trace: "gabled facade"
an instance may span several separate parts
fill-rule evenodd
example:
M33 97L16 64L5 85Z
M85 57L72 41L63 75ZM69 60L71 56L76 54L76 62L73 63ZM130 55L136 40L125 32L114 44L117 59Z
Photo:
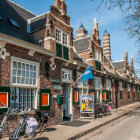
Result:
M49 125L59 124L65 121L75 120L80 118L80 109L81 95L85 94L88 95L90 94L94 96L95 105L101 103L108 98L112 104L113 108L130 103L134 101L138 101L140 97L139 91L140 85L134 74L133 58L128 66L128 55L126 51L124 61L115 62L111 60L110 43L110 35L106 31L103 36L103 47L101 46L101 42L99 35L98 23L96 19L94 19L94 25L92 30L92 34L88 37L88 32L82 24L77 31L77 36L74 40L73 33L73 29L70 25L70 18L67 14L67 6L64 0L55 0L51 8L50 12L37 16L26 9L9 0L0 0L0 102L4 102L8 106L12 108L17 108L21 113L26 107L35 108L39 108L40 110L44 110L49 113L50 118L48 124ZM91 65L94 78L83 83L81 80L77 80L90 64ZM18 115L10 120L15 125L16 125L15 121L18 119ZM0 115L7 110L4 108L0 109Z

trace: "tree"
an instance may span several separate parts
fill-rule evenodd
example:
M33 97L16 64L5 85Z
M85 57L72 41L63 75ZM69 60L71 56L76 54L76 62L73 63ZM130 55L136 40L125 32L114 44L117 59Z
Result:
M99 2L99 4L97 8L97 9L101 8L99 7L104 4L106 7L107 8L110 10L114 8L118 7L125 16L124 20L128 25L128 27L126 31L129 33L130 37L133 37L138 43L139 46L140 44L139 45L140 41L140 0L98 0ZM92 2L97 1L95 0L91 0Z

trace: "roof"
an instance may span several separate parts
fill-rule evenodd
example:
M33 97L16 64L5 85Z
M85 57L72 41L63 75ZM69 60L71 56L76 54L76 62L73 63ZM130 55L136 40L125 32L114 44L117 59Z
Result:
M112 62L112 65L117 69L124 69L124 61L117 61L115 62L116 61Z
M89 49L89 41L91 38L89 36L81 39L74 40L74 46L77 52L85 51Z
M40 44L35 40L35 39L32 34L27 33L27 20L28 18L32 18L35 17L35 14L32 13L18 5L9 0L0 0L0 15L3 19L2 23L1 21L0 24L0 33L1 33L14 37L18 39L20 39L24 41L38 45ZM9 21L9 19L11 19L16 23L17 23L18 26L19 24L19 28L14 27L16 26L12 26L12 25Z
M81 24L79 28L80 29L85 29L85 28L81 22Z

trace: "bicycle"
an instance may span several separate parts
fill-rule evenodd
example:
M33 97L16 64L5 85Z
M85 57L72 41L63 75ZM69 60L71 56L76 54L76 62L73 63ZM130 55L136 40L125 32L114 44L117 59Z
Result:
M15 131L15 132L12 133L10 132L8 127L6 123L9 115L13 112L17 112L17 110L9 108L7 108L7 112L6 112L4 117L0 125L0 132L1 134L4 128L8 134L10 140L17 140L21 138L31 136L30 140L31 139L32 140L33 138L38 132L36 131L41 125L44 126L45 121L43 121L42 117L43 119L43 115L44 117L43 112L41 115L41 119L37 112L41 112L42 111L36 110L35 109L35 113L34 117L30 118L27 118L27 108L24 113L25 114L19 115L23 118L22 119L19 123ZM0 105L4 107L4 106L7 107L2 103L0 103ZM41 131L43 127L42 126L39 130L40 133ZM47 113L47 122L49 117Z

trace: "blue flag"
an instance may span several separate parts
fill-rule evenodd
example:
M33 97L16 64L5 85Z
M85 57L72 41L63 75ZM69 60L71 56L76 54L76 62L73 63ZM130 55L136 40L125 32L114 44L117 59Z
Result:
M92 73L91 66L89 66L84 72L81 77L82 82L85 82L86 80L93 79L93 74Z

